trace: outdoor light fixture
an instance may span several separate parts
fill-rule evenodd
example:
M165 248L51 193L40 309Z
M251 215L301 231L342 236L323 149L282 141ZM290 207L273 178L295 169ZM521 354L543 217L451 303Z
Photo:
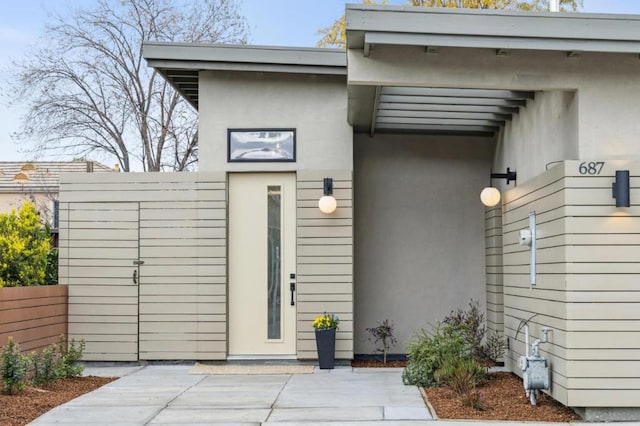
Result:
M612 193L613 197L616 201L616 207L630 207L630 181L629 170L617 170L615 176L615 180L612 185Z
M318 206L321 211L326 214L330 214L334 212L337 206L337 202L333 195L333 182L332 178L324 178L323 187L323 191L324 195L319 199Z
M493 207L499 203L501 198L500 191L496 188L492 186L488 186L484 188L481 192L480 197L483 204L488 207ZM515 171L511 171L508 167L506 173L491 173L490 178L490 185L492 179L506 179L508 185L512 181L516 181L517 175Z

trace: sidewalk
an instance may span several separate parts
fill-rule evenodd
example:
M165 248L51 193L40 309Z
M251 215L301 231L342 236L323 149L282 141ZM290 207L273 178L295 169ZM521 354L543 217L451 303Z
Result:
M548 426L569 425L568 423L490 422L432 420L418 389L413 386L403 386L401 380L401 369L353 369L349 367L338 367L334 370L314 370L314 374L280 375L190 375L193 365L151 365L147 366L90 367L85 370L85 375L118 376L122 378L54 409L34 421L33 425L71 424L76 425L200 425L218 424L291 426L302 425L360 426L364 425L427 426L473 426L498 424L502 426L544 425ZM616 426L629 426L638 423L615 423Z
M120 379L54 409L34 421L33 425L68 424L152 425L174 425L223 423L230 424L257 424L266 423L271 425L314 424L329 422L334 426L366 422L383 423L392 425L429 424L430 416L417 387L401 385L401 369L374 370L339 367L334 370L315 370L314 374L284 375L189 375L192 365L153 365L142 367L95 367L86 369L85 374L90 375L112 376L125 375Z

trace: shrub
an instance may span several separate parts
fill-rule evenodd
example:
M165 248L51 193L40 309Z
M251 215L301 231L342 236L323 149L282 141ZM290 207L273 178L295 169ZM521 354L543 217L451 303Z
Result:
M455 358L451 357L446 359L440 367L435 373L435 378L439 384L443 384L448 386L453 390L455 394L461 397L466 395L475 390L476 386L486 379L486 370L474 358Z
M67 347L64 336L61 336L58 346L60 354L60 358L59 375L61 378L76 377L80 376L84 370L84 366L80 362L82 359L85 346L84 339L77 342L72 338Z
M28 365L28 360L20 352L18 344L14 342L12 337L9 337L7 345L3 348L1 356L0 374L3 382L3 393L8 394L14 394L22 390L26 384Z
M45 271L45 285L53 285L58 284L58 249L53 248L49 251L47 255Z
M42 353L34 352L30 355L30 357L32 368L32 382L35 384L42 384L54 381L60 378L61 371L60 370L60 357L57 351L56 345L51 345L51 346L43 350Z
M503 357L506 346L504 339L499 333L495 332L488 334L485 322L485 317L480 309L479 302L472 299L469 304L469 310L458 309L451 312L443 321L446 324L458 327L464 332L465 339L473 354L476 360L481 361L485 361L490 360L494 362Z
M18 212L14 209L10 214L0 213L0 287L10 287L36 285L44 284L47 258L50 248L50 236L39 220L39 215L33 203L25 202Z
M484 346L484 351L485 357L495 362L502 358L506 349L505 337L495 331L487 336L486 342Z
M426 387L437 386L436 371L449 359L457 359L470 356L464 336L459 327L439 324L432 328L432 334L427 333L425 329L419 329L414 335L407 348L407 357L408 361L402 377L404 383Z
M397 344L397 339L393 336L393 332L394 324L390 323L388 319L386 319L377 326L372 328L366 328L365 330L371 334L371 340L372 338L377 345L379 341L383 347L377 350L383 353L383 364L386 364L388 351L389 349Z
M472 299L469 304L469 308L467 311L460 309L451 312L443 321L443 323L459 328L463 333L464 338L476 359L482 359L485 357L483 345L483 341L486 334L485 317L480 310L479 302Z

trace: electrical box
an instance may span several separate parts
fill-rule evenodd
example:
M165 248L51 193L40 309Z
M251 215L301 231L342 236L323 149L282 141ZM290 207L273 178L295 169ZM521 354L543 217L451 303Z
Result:
M530 247L532 243L532 234L530 229L519 230L519 244L521 245Z

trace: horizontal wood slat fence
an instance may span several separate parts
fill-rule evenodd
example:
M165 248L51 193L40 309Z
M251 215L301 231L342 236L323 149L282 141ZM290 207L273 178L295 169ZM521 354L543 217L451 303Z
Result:
M10 336L19 344L22 352L29 352L43 349L53 343L57 343L61 334L67 335L67 309L68 287L63 285L42 286L7 288L0 288L0 346L6 345Z

